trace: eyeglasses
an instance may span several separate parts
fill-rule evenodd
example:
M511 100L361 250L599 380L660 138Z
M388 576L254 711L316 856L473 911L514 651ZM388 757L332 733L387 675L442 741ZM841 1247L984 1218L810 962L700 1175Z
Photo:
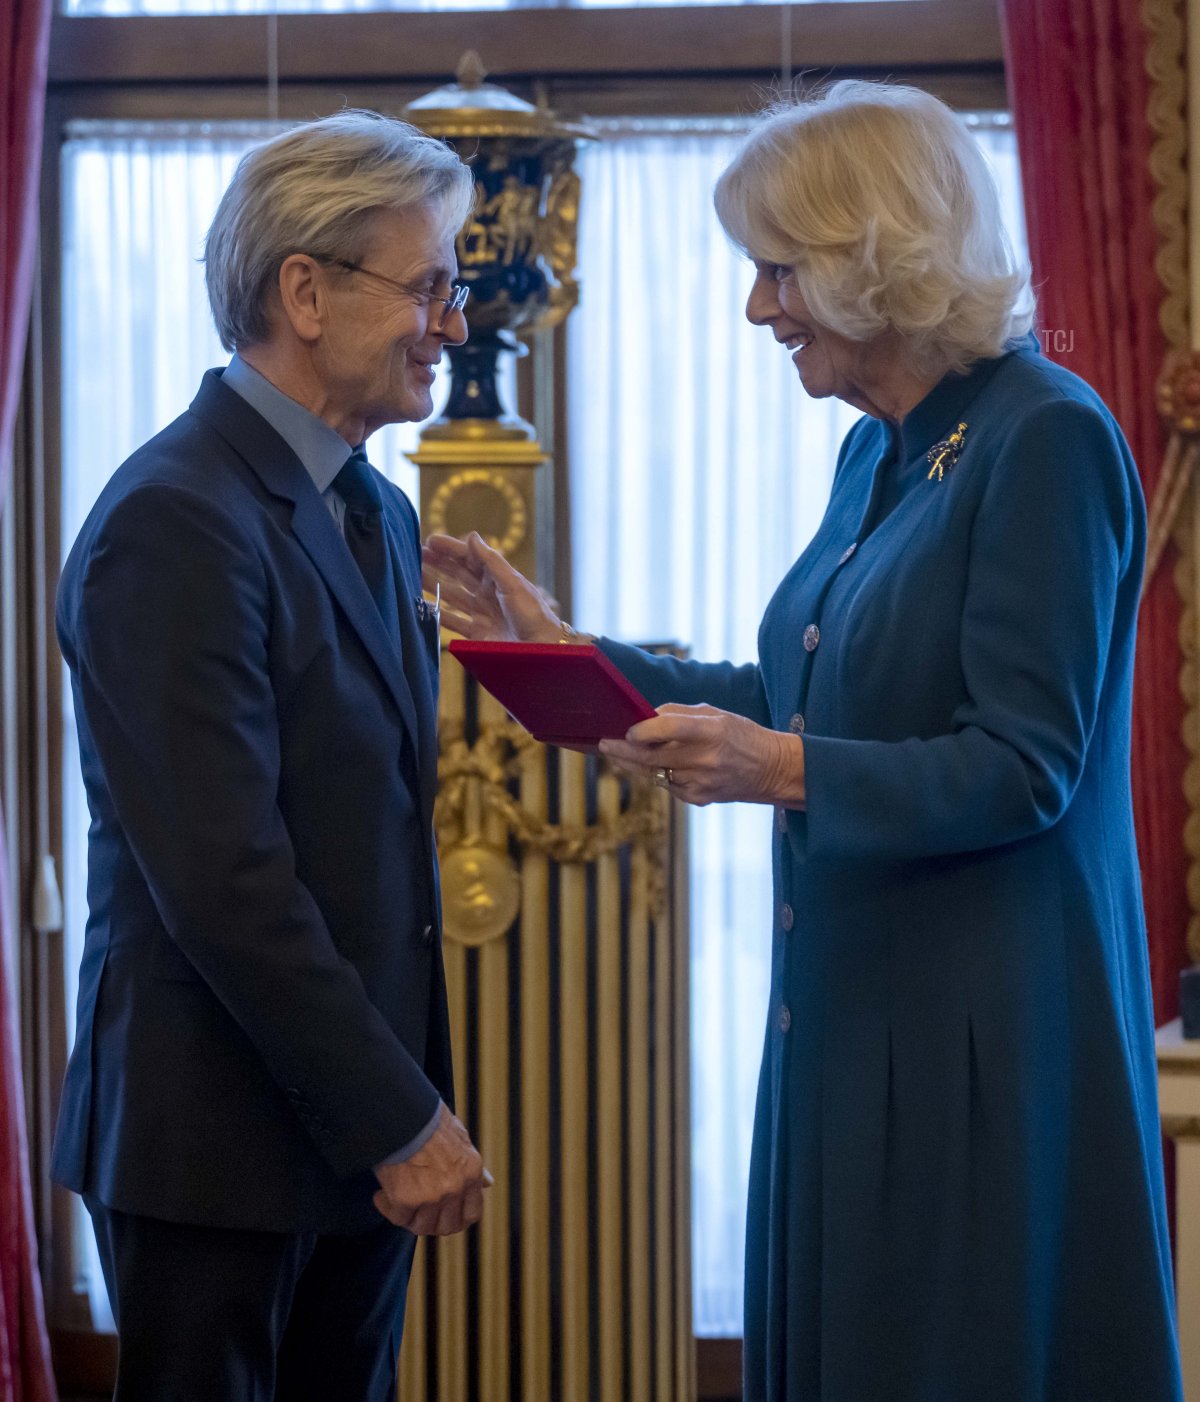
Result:
M387 286L414 298L420 305L425 306L436 302L442 305L435 329L442 330L448 318L456 311L462 312L468 300L470 289L467 284L460 283L452 284L452 296L443 297L426 290L420 289L367 268L349 260L312 254L320 261L336 266L346 271L358 273L373 278Z

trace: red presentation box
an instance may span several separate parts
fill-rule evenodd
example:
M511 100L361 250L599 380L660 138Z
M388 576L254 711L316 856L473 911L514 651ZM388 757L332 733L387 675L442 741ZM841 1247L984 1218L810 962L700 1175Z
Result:
M543 644L512 642L488 642L457 639L449 644L449 651L539 742L593 752L602 738L622 738L631 726L656 714L652 706L595 644Z

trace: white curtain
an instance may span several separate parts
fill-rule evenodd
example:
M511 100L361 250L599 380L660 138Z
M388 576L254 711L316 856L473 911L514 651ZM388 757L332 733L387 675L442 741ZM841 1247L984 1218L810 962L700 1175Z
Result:
M743 317L751 271L726 242L712 210L712 189L738 139L731 123L667 131L650 124L615 129L579 157L583 191L579 259L582 296L569 331L570 470L575 619L581 627L633 641L679 640L700 659L753 659L761 614L779 579L807 543L824 509L839 442L858 414L840 402L806 400L787 352ZM731 806L692 811L690 823L694 1305L700 1335L741 1335L745 1200L752 1115L767 997L770 949L770 812L760 807ZM1014 137L1006 123L977 116L972 125L997 174L1009 225L1021 248L1024 240Z

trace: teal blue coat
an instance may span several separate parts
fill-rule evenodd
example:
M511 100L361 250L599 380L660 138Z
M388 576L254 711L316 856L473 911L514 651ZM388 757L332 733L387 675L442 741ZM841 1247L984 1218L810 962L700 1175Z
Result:
M943 380L896 428L864 418L845 439L825 519L765 611L758 665L676 663L606 641L605 649L652 701L706 702L805 737L807 812L775 815L773 972L752 1156L746 1265L745 1398L751 1402L1172 1402L1181 1398L1156 1099L1152 1012L1130 793L1130 692L1146 523L1136 468L1113 418L1085 383L1039 356L1032 336L1005 355ZM961 446L931 472L930 452L963 423Z

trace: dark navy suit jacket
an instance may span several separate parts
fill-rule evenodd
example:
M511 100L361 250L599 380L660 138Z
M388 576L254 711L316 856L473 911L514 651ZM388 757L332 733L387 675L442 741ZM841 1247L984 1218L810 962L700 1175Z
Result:
M398 597L400 637L390 636L334 521L303 465L264 419L210 371L189 411L135 453L108 482L70 554L59 590L57 631L72 677L84 777L91 813L88 926L80 976L77 1039L66 1076L52 1169L56 1180L120 1210L198 1224L266 1230L350 1230L377 1222L371 1167L420 1133L452 1086L431 817L436 775L437 621L420 617L419 534L409 500L380 478Z

